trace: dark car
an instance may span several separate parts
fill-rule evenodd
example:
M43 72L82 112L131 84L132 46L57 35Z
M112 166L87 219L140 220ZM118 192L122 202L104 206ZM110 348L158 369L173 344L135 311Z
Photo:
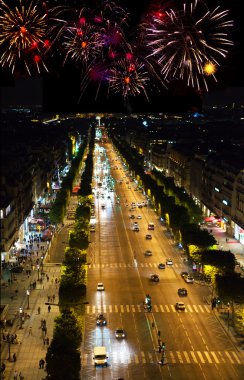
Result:
M189 275L189 273L185 271L184 271L182 272L181 273L181 277L184 278Z
M103 314L99 314L96 319L96 325L99 326L105 326L107 323L106 319Z
M12 273L22 273L23 269L23 267L21 266L17 266L13 267L10 269Z
M152 276L151 274L150 280L153 282L159 282L159 276L157 274L153 274Z
M187 289L183 288L179 288L178 291L178 295L181 296L187 296L188 292L187 294Z
M165 269L165 264L164 263L160 263L158 266L159 269Z

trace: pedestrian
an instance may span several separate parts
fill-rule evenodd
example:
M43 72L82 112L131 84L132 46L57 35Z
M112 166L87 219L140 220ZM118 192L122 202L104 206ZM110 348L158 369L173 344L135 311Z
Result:
M39 362L39 369L43 368L42 367L42 359L40 359Z
M19 380L24 380L24 377L20 371L19 374Z
M18 374L16 370L14 372L13 378L14 380L18 380Z
M32 326L30 326L29 329L29 335L32 335Z
M17 358L16 359L16 354L14 352L13 357L13 361L16 362Z
M38 314L40 314L41 310L40 305L38 308Z
M50 314L51 307L52 306L48 305L48 311Z

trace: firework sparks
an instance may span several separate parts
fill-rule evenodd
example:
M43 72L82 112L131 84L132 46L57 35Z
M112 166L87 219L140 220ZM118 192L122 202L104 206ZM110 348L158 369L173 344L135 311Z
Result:
M131 53L128 53L126 57L117 61L111 68L108 74L108 81L110 90L116 93L122 94L125 100L131 96L137 96L143 93L148 100L148 96L146 90L146 86L149 81L149 76L147 71L143 63L140 63L137 59L133 60Z
M175 78L179 78L187 81L187 84L200 90L200 83L203 81L205 89L209 89L205 80L206 64L210 62L215 66L219 66L219 59L226 57L228 51L228 47L234 44L227 37L227 28L231 28L234 22L227 20L228 10L221 11L219 7L211 11L206 7L205 3L196 0L194 4L184 4L183 11L176 11L173 9L164 9L156 12L152 12L150 16L150 22L144 25L146 36L146 41L148 48L152 51L148 54L148 58L154 58L161 67L161 73L167 81ZM215 79L214 74L215 70L212 70L207 72Z

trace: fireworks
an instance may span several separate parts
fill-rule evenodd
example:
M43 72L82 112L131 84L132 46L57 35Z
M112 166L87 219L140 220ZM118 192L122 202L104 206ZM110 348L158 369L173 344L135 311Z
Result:
M198 90L208 89L207 78L211 77L215 79L215 73L220 66L221 60L225 58L232 43L227 33L234 23L228 19L228 10L221 10L219 6L210 11L202 0L197 0L193 3L184 4L181 10L162 5L148 12L144 21L139 26L137 35L130 35L129 26L129 16L127 12L113 1L105 0L99 3L100 7L93 9L84 6L80 11L70 7L55 7L47 10L45 3L40 0L5 0L0 2L0 65L11 69L12 73L24 68L31 75L34 66L39 74L42 66L48 72L45 61L48 53L53 52L52 58L57 53L61 54L62 65L69 61L80 68L81 80L81 90L83 94L90 82L97 82L98 87L107 86L109 92L119 93L124 98L144 95L148 99L148 88L150 83L154 82L153 86L158 84L162 85L175 79L182 80ZM68 17L64 16L63 11L68 11Z
M125 58L118 60L115 64L110 70L108 76L108 81L110 90L116 93L122 94L125 100L130 96L137 96L143 93L147 97L146 86L149 81L149 75L143 63L139 62L138 60L134 60L132 54L128 53Z
M155 59L161 68L161 73L167 81L175 78L179 78L187 81L187 85L200 89L202 80L206 89L208 89L204 74L211 75L214 77L215 70L206 70L206 64L212 62L213 67L219 66L219 60L226 57L229 46L233 44L227 37L227 29L233 26L233 22L227 19L228 14L227 10L221 11L219 6L211 11L206 7L205 3L196 0L194 4L184 4L183 10L165 9L151 13L149 22L144 24L144 31L146 43L149 49L148 58Z

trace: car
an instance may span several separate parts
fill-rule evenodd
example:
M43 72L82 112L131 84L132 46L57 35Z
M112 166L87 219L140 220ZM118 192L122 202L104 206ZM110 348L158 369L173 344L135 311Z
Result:
M146 256L152 256L152 251L150 250L146 250L144 254Z
M136 220L133 224L134 226L138 226L138 222Z
M21 266L15 266L10 269L12 273L22 273L23 269L23 267Z
M125 332L123 328L117 328L115 331L115 337L118 339L122 339L126 337L126 336Z
M167 259L166 262L167 265L173 265L173 263L172 259Z
M153 274L152 276L151 274L150 280L153 282L159 282L159 276L157 274Z
M142 217L143 216L139 215L138 214L137 219L142 219Z
M152 239L152 235L148 234L146 234L146 238L147 240L151 240Z
M180 301L179 301L177 302L176 302L175 306L176 310L186 311L185 310L185 306L184 302Z
M184 271L182 272L181 273L181 277L183 278L189 275L188 272Z
M103 283L99 282L97 285L97 291L104 291L105 289Z
M165 269L165 264L164 263L160 263L158 266L158 269Z
M139 232L140 231L139 226L134 226L133 229L133 231Z
M186 283L194 283L194 278L192 276L188 275L189 276L185 276L184 279Z
M103 314L99 314L96 318L96 325L99 326L105 326L107 323L107 321L104 315Z
M135 214L134 216L133 214L128 217L131 219L135 219Z
M187 289L183 288L179 288L178 291L178 295L181 296L187 296L188 292L187 294Z

